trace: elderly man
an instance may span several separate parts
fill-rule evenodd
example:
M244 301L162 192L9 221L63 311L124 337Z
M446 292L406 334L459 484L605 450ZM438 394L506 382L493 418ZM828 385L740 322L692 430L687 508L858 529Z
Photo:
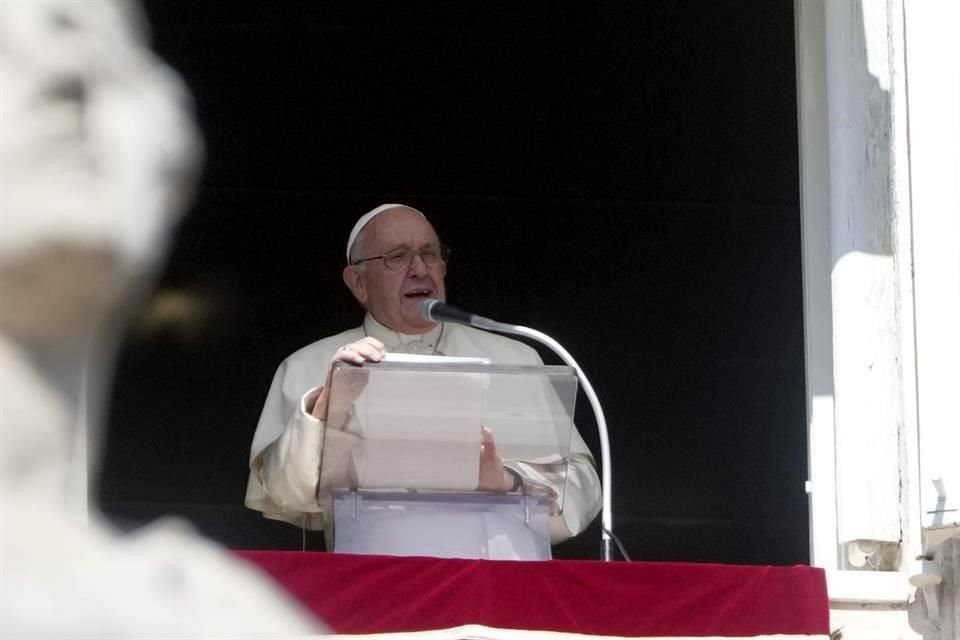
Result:
M338 361L357 365L380 361L387 352L482 357L498 365L538 365L542 363L535 350L517 341L464 326L424 320L418 306L424 298L445 299L446 250L426 217L414 208L398 204L384 204L363 215L354 226L347 244L343 281L367 312L361 326L310 344L288 357L278 368L263 409L251 448L250 473L245 504L268 516L308 528L331 530L329 482L320 477L322 447L337 446L337 439L348 437L336 429L323 430L327 416L331 366ZM555 478L531 464L504 464L496 453L490 432L484 429L477 489L491 491L517 491L526 482L539 485L566 484L563 513L550 518L550 542L557 543L581 532L600 511L600 489L593 459L579 434L574 428L566 477Z

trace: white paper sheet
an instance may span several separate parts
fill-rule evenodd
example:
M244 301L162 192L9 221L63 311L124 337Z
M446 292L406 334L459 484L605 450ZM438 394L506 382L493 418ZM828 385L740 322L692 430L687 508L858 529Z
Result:
M354 405L358 434L365 440L354 450L352 472L359 486L366 488L404 488L472 490L477 488L484 398L489 381L487 374L383 369L371 368L366 388ZM442 356L414 356L407 354L388 354L390 361L450 363L454 362L483 362L484 359L451 358Z

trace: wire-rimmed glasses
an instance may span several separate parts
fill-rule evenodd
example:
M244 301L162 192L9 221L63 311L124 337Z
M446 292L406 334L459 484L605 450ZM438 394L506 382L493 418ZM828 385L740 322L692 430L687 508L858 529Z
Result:
M417 251L404 247L399 247L383 254L354 260L351 264L356 265L373 260L382 259L385 267L390 270L401 271L410 267L415 256L419 256L426 266L431 267L448 261L450 254L450 249L443 244L425 246Z

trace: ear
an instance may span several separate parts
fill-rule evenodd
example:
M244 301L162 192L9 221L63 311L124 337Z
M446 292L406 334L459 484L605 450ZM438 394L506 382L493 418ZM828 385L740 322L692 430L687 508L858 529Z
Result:
M367 298L367 293L363 269L353 265L349 265L344 268L342 274L344 282L353 295L364 308Z

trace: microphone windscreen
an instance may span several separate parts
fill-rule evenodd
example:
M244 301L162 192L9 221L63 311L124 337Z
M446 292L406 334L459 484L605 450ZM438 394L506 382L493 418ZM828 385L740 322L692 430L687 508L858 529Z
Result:
M436 320L432 315L432 307L440 302L433 298L420 301L418 304L419 313L424 320L431 322L435 322Z

